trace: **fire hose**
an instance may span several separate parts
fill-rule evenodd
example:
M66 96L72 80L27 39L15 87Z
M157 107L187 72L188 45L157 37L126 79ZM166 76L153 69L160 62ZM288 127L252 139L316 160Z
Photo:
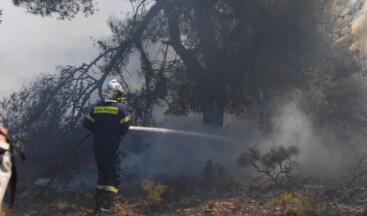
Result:
M227 138L219 136L214 135L195 132L190 131L174 130L165 128L145 127L135 126L131 126L130 125L129 130L139 131L154 132L170 134L176 134L188 136L194 136L202 138L212 139L220 141L234 141ZM55 172L41 192L36 196L36 200L41 197L41 196L49 187L55 178L58 174L63 168L65 164L74 153L80 146L92 133L90 133L85 136L71 149L63 160L58 167Z
M46 185L40 193L36 196L36 200L40 198L43 193L47 190L55 178L58 174L63 168L66 163L69 159L80 146L88 137L92 135L92 133L90 133L85 136L75 145L73 147L64 158L58 167L55 172Z

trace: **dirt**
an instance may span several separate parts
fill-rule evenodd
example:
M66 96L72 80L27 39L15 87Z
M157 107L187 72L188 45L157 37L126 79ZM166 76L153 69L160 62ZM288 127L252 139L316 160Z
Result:
M172 215L193 216L252 215L344 215L366 215L365 210L367 202L367 188L364 184L365 180L356 182L352 187L346 187L349 178L329 178L325 177L301 178L295 178L284 185L275 185L269 180L265 178L228 178L208 183L198 179L161 177L154 180L168 187L166 192L161 196L162 200L157 204L147 202L147 194L143 192L139 185L131 186L122 186L115 200L113 211L113 215L119 216L132 215L130 216L157 215L168 216ZM84 216L91 215L94 204L94 191L90 188L77 188L72 191L61 187L50 189L38 199L34 198L42 188L34 185L27 187L23 186L19 189L15 209L15 215L29 216L56 215Z

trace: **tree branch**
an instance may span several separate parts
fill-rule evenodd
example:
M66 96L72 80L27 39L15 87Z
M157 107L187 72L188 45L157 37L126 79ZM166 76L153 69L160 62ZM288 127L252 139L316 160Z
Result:
M197 60L182 44L181 37L181 33L179 27L179 20L177 15L174 9L171 4L166 4L163 9L168 22L168 27L170 34L170 41L168 42L173 48L183 61L187 69L188 73L199 86L206 86L204 84L206 80L203 73L204 69ZM207 91L202 87L201 92Z

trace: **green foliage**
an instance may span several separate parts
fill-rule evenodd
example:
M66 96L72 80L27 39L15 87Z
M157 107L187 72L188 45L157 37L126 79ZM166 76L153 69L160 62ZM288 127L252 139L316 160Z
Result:
M93 14L94 10L94 6L93 1L95 0L53 0L49 1L31 0L13 0L13 5L18 6L25 7L29 13L35 14L43 16L50 16L53 14L57 14L59 19L70 19L74 17L78 12L82 11L86 15Z
M110 40L98 42L103 53L91 62L97 65L98 61L103 60L98 66L102 73L110 75L122 75L130 56L136 51L141 54L141 68L137 72L144 76L145 83L141 90L137 92L130 101L143 111L136 112L143 123L151 124L151 111L155 105L167 107L166 112L177 115L193 112L203 112L203 122L221 127L224 112L239 113L252 104L265 104L276 94L281 94L294 88L317 93L322 96L328 85L326 85L345 64L355 65L354 61L347 62L343 60L345 56L354 56L347 53L343 46L336 46L333 42L338 37L348 28L347 24L336 19L341 11L334 9L346 7L343 1L314 1L310 0L298 2L293 0L279 1L238 1L234 0L218 1L177 1L156 1L152 7L146 7L146 1L132 1L136 6L133 16L126 22L110 24L112 35ZM13 4L26 7L31 13L46 15L53 13L71 16L79 11L73 8L81 8L85 11L92 11L93 0L73 1L55 0L52 4L45 2L16 0ZM160 48L151 53L149 44L160 44Z
M296 165L297 165L293 158L299 154L300 150L297 146L292 146L286 147L280 146L271 148L269 152L261 153L257 148L253 147L249 148L240 155L237 160L237 164L241 166L251 166L255 168L259 172L264 174L270 178L276 184L280 184L284 182L289 176L293 170Z
M334 43L349 27L347 22L339 22L338 16L348 10L353 15L357 11L342 1L312 1L278 0L240 1L236 0L214 1L181 0L156 1L148 7L149 1L137 0L131 2L136 5L136 10L126 22L110 23L112 35L105 40L97 41L102 53L94 59L77 67L65 66L54 75L47 75L26 86L19 92L6 99L0 108L8 126L23 125L15 130L22 136L28 136L26 131L40 131L54 123L56 128L65 131L75 127L81 119L90 100L91 95L101 96L101 84L111 76L117 76L128 90L131 85L125 81L125 77L131 75L125 70L130 58L137 52L140 56L140 68L135 73L140 75L145 82L136 92L129 92L127 100L135 122L144 125L154 125L153 112L157 107L164 112L176 115L187 114L191 112L203 113L203 123L222 127L224 113L239 113L245 111L250 105L256 105L258 111L266 108L274 97L297 89L306 93L305 109L319 117L327 116L336 121L340 119L329 115L330 108L336 108L334 113L353 114L343 110L345 106L332 106L344 100L345 94L335 94L334 87L342 91L347 88L339 80L354 76L359 67L358 60L355 53L347 52L348 42ZM45 16L57 13L62 18L71 18L81 11L88 14L93 12L94 0L55 0L49 1L27 0L14 0L14 5L26 8L28 12ZM356 107L356 100L348 100L349 107ZM263 130L271 132L271 125L264 124ZM344 10L336 10L335 4Z
M161 203L163 194L166 192L167 188L167 186L162 184L156 183L151 179L147 178L149 179L144 179L141 183L141 187L145 193L145 197L143 199L143 205L147 206L146 207L159 205Z

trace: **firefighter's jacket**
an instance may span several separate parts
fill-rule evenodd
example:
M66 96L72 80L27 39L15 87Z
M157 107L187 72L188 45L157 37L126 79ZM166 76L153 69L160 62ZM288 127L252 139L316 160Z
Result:
M12 164L11 160L10 147L9 143L0 140L0 161L1 159L0 166L0 206L1 206L5 193L7 189L8 184L12 174L11 168L12 170Z
M112 100L102 101L94 105L87 116L85 118L83 122L83 126L88 130L92 131L93 135L93 139L95 156L96 160L110 161L113 162L119 155L119 145L121 138L120 136L126 134L129 128L130 118L124 106L120 103L116 101Z

